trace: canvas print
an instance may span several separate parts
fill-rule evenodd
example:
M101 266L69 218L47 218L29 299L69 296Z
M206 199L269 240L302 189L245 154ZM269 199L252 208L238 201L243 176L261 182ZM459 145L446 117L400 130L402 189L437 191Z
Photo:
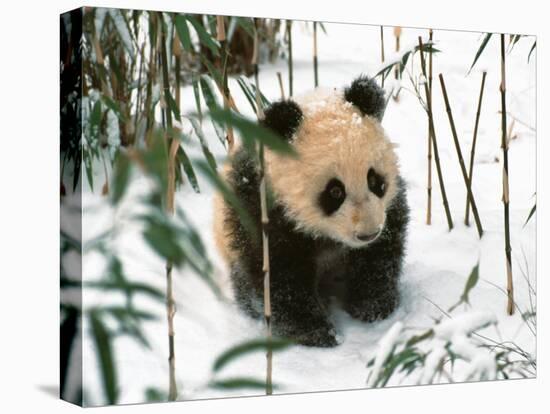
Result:
M85 406L138 403L529 378L536 377L537 292L536 287L536 36L523 34L450 31L443 28L419 28L84 7L60 16L61 374L61 398Z

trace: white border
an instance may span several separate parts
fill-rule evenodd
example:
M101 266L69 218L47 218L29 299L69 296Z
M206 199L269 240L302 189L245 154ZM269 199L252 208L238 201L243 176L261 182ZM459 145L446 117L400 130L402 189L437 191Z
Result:
M60 401L42 388L57 384L58 370L58 265L58 13L83 5L77 1L35 2L19 0L3 3L0 30L0 100L1 236L0 287L1 325L0 370L2 380L0 406L3 412L75 412L76 408ZM539 116L537 121L538 139L538 259L539 368L537 380L518 381L308 394L267 398L233 399L98 409L97 412L140 413L151 412L160 413L255 412L260 413L349 411L354 412L406 412L447 413L484 412L505 413L544 412L549 387L547 314L548 274L546 217L547 193L543 189L549 170L542 157L549 154L547 116ZM418 1L394 0L383 2L339 0L334 3L291 0L262 1L230 0L112 0L108 1L89 1L88 5L302 19L484 31L498 31L538 35L537 50L538 80L538 114L548 114L548 19L542 2L527 0L519 2L485 2L477 0L445 1L424 0Z

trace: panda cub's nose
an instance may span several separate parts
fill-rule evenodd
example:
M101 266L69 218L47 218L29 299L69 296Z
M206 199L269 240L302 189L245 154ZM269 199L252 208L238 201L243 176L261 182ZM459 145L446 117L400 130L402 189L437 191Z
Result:
M366 233L356 233L355 236L359 241L364 242L368 242L373 240L378 236L379 232L375 232L375 233L368 234Z

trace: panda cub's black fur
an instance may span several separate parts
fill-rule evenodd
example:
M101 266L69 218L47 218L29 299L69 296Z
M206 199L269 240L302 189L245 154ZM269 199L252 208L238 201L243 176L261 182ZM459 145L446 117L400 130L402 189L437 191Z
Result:
M344 308L352 317L368 322L385 318L393 312L399 300L398 281L402 267L409 213L404 182L398 174L392 182L388 181L390 176L383 168L365 165L364 175L365 201L380 203L390 190L393 197L384 208L385 219L379 233L353 234L357 239L350 245L329 232L311 231L300 222L300 216L289 213L289 206L274 188L270 188L273 200L269 214L269 239L271 282L272 323L274 334L290 338L304 345L328 347L337 345L336 332L330 320L329 305L331 298L336 297ZM242 146L233 154L226 178L258 227L258 232L252 235L244 228L237 213L227 204L223 205L224 238L231 253L229 260L232 284L237 302L252 317L261 317L263 313L263 284L260 215L259 172L257 162ZM385 105L384 92L370 79L361 76L344 91L342 108L348 108L350 104L373 125L381 121ZM292 101L282 101L271 105L265 112L263 124L290 142L303 125L305 116L298 104ZM336 176L326 180L310 198L321 216L336 221L343 203L352 203L346 183Z

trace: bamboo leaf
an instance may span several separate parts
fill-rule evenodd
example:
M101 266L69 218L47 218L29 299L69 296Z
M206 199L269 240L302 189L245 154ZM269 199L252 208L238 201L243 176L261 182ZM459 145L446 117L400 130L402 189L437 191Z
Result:
M130 175L130 169L131 165L130 160L124 152L119 152L115 162L115 165L113 181L113 186L111 194L111 200L114 205L118 204L123 195L126 190L129 181Z
M155 225L149 225L143 233L144 238L151 248L154 251L163 258L177 266L181 265L185 259L185 255L177 240L177 238L172 228L165 225L157 225L160 223L155 223Z
M528 62L529 62L533 51L535 50L536 46L536 39L532 46L528 55Z
M202 110L200 97L199 82L196 74L192 74L192 84L195 101L197 112L199 117L202 121Z
M165 98L172 113L173 113L175 118L179 121L181 121L181 116L180 111L176 102L169 90L165 90L164 93Z
M232 361L237 358L254 352L271 350L274 351L279 351L287 348L293 343L287 339L273 338L270 340L262 338L241 343L235 346L222 353L215 361L213 367L213 372L218 372L225 366Z
M85 150L83 158L85 167L86 174L92 193L94 190L94 184L92 168L92 158L93 158L91 153L89 150Z
M110 334L101 320L100 315L98 311L92 311L90 314L90 319L92 331L92 336L94 340L95 347L100 365L103 387L108 403L112 405L116 404L118 397L116 368L114 362L112 348L112 339Z
M216 109L210 112L210 117L217 122L222 124L231 126L239 131L244 144L248 149L252 150L257 142L261 142L270 149L276 152L290 156L297 157L297 154L293 146L284 140L275 133L268 129L228 109Z
M464 290L458 302L454 305L449 308L448 313L452 312L458 306L463 303L469 304L469 294L472 289L476 286L479 279L479 261L474 267L471 272L466 283Z
M243 17L237 17L237 23L252 37L254 37L255 28L251 18Z
M479 263L477 263L472 270L466 284L464 291L462 295L462 298L465 303L469 303L469 294L474 287L476 286L479 279Z
M193 167L189 158L182 145L181 144L176 155L176 160L183 169L193 189L196 193L200 193L200 189L196 175Z
M244 388L255 389L265 389L266 385L265 381L260 380L252 378L240 377L235 378L231 378L223 380L215 380L209 383L210 388L223 389L240 389ZM277 388L274 384L273 389Z
M220 107L213 91L211 79L207 76L201 76L200 80L200 84L204 100L207 106L210 111L214 110ZM225 136L225 132L222 126L216 121L212 120L212 124L218 138L221 143L225 147L226 143Z
M217 41L213 39L213 38L205 29L194 16L190 15L186 15L186 19L191 23L195 30L202 44L209 48L215 56L219 56L219 45Z
M116 102L111 98L109 96L103 95L102 98L103 103L110 109L112 110L119 119L125 121L125 117L120 108L117 102Z
M219 175L216 170L212 170L212 169L207 162L200 160L196 163L198 169L202 172L215 188L221 193L225 200L236 212L243 226L254 240L258 240L259 237L258 228L259 223L255 223L250 214L244 206L241 201L234 192L224 181Z
M534 204L524 224L524 228L526 226L529 221L536 211L536 204Z
M255 100L252 93L249 88L247 84L245 82L242 76L241 76L237 78L237 82L244 94L251 107L255 114L257 112L256 107Z
M184 50L190 53L193 52L193 48L187 22L185 15L178 14L175 19L175 24L177 33L180 41Z
M209 150L207 141L204 135L201 127L198 121L192 117L188 118L192 125L194 129L195 133L199 139L203 153L207 161L212 169L215 170L217 169L217 165L214 157L210 150Z
M476 54L473 62L468 72L468 74L470 73L479 58L483 52L486 46L492 35L492 33L487 33L482 41L478 50Z
M102 110L101 101L97 100L94 104L90 117L90 139L92 144L99 136L100 130L100 126L102 115Z

